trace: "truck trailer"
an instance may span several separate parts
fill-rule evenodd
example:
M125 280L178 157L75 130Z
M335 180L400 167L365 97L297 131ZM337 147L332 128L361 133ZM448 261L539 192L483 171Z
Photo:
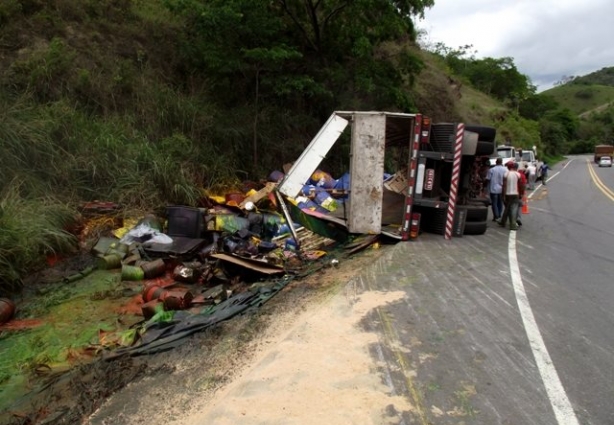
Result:
M614 146L612 145L597 145L595 146L594 155L594 163L598 163L602 156L605 156L614 157Z

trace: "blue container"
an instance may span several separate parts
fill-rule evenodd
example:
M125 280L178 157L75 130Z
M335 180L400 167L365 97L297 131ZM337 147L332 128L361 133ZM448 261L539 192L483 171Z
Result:
M285 250L292 251L297 251L298 249L298 247L296 241L292 238L288 238L285 242Z

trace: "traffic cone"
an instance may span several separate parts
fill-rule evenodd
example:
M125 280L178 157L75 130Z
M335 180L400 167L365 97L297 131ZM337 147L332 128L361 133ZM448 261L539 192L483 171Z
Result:
M528 199L526 195L523 196L522 204L523 202L522 209L522 214L529 214Z

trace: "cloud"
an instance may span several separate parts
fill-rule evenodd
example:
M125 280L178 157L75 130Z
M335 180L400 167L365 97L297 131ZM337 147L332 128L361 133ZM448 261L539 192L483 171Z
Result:
M435 6L425 13L425 18L417 25L427 31L427 42L443 42L446 46L454 48L471 44L477 52L477 57L512 57L519 71L529 77L542 90L550 87L564 76L580 76L614 65L614 28L612 24L614 13L614 0L586 0L581 3L568 0L465 0L436 0Z

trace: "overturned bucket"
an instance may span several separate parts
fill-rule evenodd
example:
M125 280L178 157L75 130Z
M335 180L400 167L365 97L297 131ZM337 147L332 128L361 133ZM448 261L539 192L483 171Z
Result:
M165 273L166 269L166 265L163 259L158 259L153 261L147 262L140 265L144 273L144 278L149 279L157 277Z
M161 287L156 285L152 285L145 288L142 295L144 302L146 303L160 298L165 291L165 289Z
M110 254L99 257L98 262L98 268L100 269L107 270L116 269L121 267L121 257L116 254Z

